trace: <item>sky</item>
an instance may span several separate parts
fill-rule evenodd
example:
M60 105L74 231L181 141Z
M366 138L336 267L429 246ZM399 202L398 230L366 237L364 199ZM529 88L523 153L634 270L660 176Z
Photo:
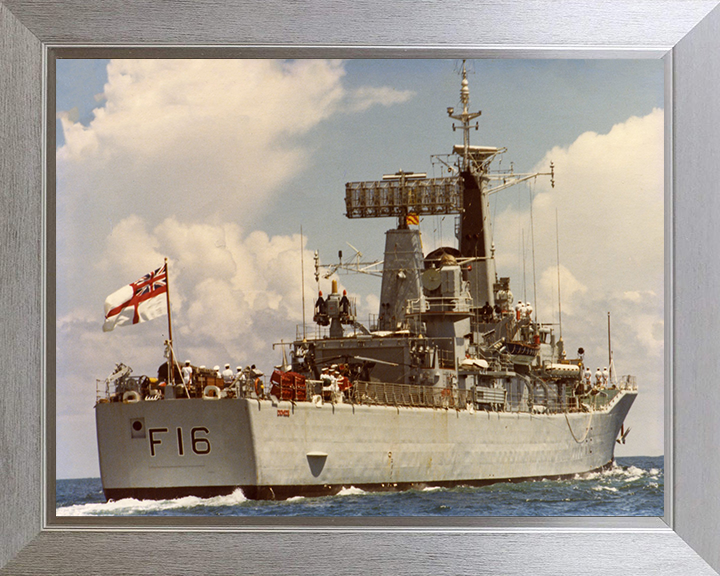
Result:
M460 108L460 60L142 60L58 60L56 68L57 146L56 274L57 478L99 477L94 419L95 381L109 375L118 361L131 366L134 374L156 374L168 330L167 317L103 333L103 302L108 295L169 261L174 343L179 356L201 366L255 364L268 374L280 360L279 341L292 341L303 319L303 275L308 320L317 288L312 257L316 249L323 264L335 263L340 249L346 262L360 250L364 261L382 260L385 231L395 226L394 219L345 219L344 183L375 179L401 170L443 175L430 156L449 153L462 139L447 116L446 107ZM469 60L470 111L483 111L470 143L508 148L495 168L547 173L551 160L555 167L555 188L545 176L500 192L490 198L498 276L509 276L516 299L532 302L542 322L558 322L558 252L563 336L568 351L583 347L592 370L608 365L608 316L611 312L613 358L618 373L636 375L640 393L625 423L633 429L615 456L663 454L663 313L664 309L663 184L663 65L661 60L505 60ZM378 312L379 278L344 274L335 278L357 301L360 321ZM454 245L454 216L423 218L420 227L425 253L441 245ZM320 279L319 289L329 292L330 280Z

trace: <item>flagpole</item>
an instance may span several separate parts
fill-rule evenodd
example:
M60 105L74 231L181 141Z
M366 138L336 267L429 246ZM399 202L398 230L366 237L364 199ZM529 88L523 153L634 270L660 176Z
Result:
M608 316L608 343L609 365L609 370L611 371L613 370L612 363L612 356L611 335L610 314L609 310L607 314ZM609 375L612 376L612 374Z
M169 269L167 256L164 260L166 272L166 292L167 302L168 318L169 340L169 348L170 354L168 360L168 380L171 385L175 385L174 378L174 359L173 340L172 331L171 312L169 290Z
M303 341L307 340L306 339L306 327L305 304L304 275L304 256L303 235L302 224L300 227L300 236L301 244L300 248L301 250L300 254L301 258L301 275L302 297L302 307L303 329Z

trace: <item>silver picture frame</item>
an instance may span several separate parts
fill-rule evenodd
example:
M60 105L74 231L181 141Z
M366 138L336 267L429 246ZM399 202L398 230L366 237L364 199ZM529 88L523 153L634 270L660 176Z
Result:
M435 574L716 574L720 567L720 421L715 412L720 403L715 344L720 308L713 300L720 291L720 268L714 246L720 246L720 228L713 220L719 210L720 150L720 13L717 0L699 0L531 2L511 1L384 2L239 0L181 3L135 0L0 0L0 375L0 574L319 574ZM54 512L54 396L52 355L54 350L54 128L52 92L48 85L56 56L97 57L120 54L135 56L391 57L664 58L666 74L666 235L666 449L664 518L527 518L239 519L57 519Z

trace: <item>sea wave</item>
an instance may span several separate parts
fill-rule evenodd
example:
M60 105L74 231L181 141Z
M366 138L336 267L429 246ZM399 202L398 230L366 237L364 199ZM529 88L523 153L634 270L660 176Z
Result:
M104 503L100 478L57 480L56 512L59 518L70 516L103 517L168 516L371 516L572 516L584 515L663 516L664 475L662 457L619 457L616 464L605 470L564 480L552 479L516 483L502 482L485 486L459 486L451 488L428 485L416 490L380 493L346 485L338 495L319 498L299 497L276 501L247 499L240 489L231 495L212 498L179 498L171 500L148 500L126 499Z
M154 513L180 509L191 509L201 507L222 507L233 506L244 503L247 499L241 489L238 488L230 495L201 498L193 496L162 500L140 500L132 498L126 498L115 501L111 500L104 503L91 503L74 505L56 508L56 516L110 516Z
M646 478L657 478L662 475L662 471L656 468L652 468L648 470L643 469L633 465L627 466L622 466L614 462L611 467L603 471L586 473L582 474L577 474L574 479L579 480L592 481L617 480L629 483L637 481Z
M593 486L591 489L594 491L599 491L597 492L605 491L614 492L618 492L618 488L610 486Z
M337 496L341 496L360 495L367 493L363 490L352 486L348 487L343 487L337 494Z

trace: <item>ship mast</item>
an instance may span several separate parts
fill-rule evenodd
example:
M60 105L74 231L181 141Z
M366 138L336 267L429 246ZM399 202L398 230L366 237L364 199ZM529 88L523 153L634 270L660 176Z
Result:
M516 173L512 170L490 173L490 165L497 156L505 152L506 148L470 145L470 129L479 129L478 122L471 123L483 113L469 111L470 95L466 64L463 60L460 99L462 106L462 112L456 114L454 108L448 106L447 113L450 118L459 121L459 125L453 123L453 130L463 130L463 144L454 146L453 152L461 157L457 165L462 185L462 206L459 219L458 247L463 257L471 259L472 263L466 268L472 297L475 307L482 307L485 302L494 305L496 292L501 289L503 279L499 281L496 274L490 214L488 199L490 195L541 175L549 175L554 188L554 167L551 162L549 173Z
M460 158L458 164L462 186L462 207L459 220L458 248L463 257L475 260L466 267L472 299L476 308L482 307L486 302L494 306L495 294L494 286L497 281L495 266L487 188L489 166L495 156L503 151L495 147L481 146L470 146L470 129L479 129L478 122L470 123L481 115L481 111L469 112L470 94L466 64L463 60L460 94L462 112L456 114L453 107L446 109L449 117L461 123L452 125L454 131L458 129L463 132L463 144L455 146L453 150Z
M460 124L453 123L452 128L463 132L463 144L454 146L450 155L458 160L454 163L432 156L447 167L452 176L429 179L425 173L415 173L402 170L394 174L384 175L382 181L346 182L346 217L351 218L397 217L397 229L386 232L386 247L383 262L381 298L378 324L380 330L395 330L405 325L405 310L408 301L416 301L424 294L420 278L425 266L418 228L414 228L423 216L459 215L458 248L464 277L469 283L473 307L478 309L487 304L494 305L498 280L496 272L488 196L493 193L541 175L549 175L554 186L554 171L551 163L549 173L490 172L491 163L505 148L470 145L470 129L479 130L478 122L472 123L482 112L469 112L470 94L466 64L463 60L460 94L462 110L456 114L453 107L447 107L448 116Z
M481 110L470 114L469 109L470 94L466 68L466 61L463 59L462 70L462 77L460 95L461 102L463 106L463 112L455 116L453 107L448 107L447 111L450 118L460 121L462 123L459 127L463 132L463 144L462 167L462 171L468 171L470 167L470 139L469 132L473 127L469 122L482 114ZM477 121L474 126L475 130L479 130ZM453 130L456 131L456 127L453 123Z

